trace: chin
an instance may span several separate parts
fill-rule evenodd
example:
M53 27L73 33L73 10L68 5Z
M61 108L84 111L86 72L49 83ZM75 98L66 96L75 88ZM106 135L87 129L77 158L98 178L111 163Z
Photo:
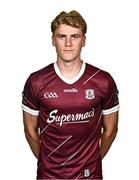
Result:
M68 63L69 62L73 62L75 60L73 59L63 59L63 61Z
M67 62L71 62L76 61L76 57L73 57L69 58L71 57L67 58L69 57L65 57L61 59L63 59L63 61Z

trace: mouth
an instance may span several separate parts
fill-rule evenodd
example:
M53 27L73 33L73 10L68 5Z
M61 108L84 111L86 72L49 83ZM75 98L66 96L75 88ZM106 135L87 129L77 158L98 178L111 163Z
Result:
M73 50L62 50L65 52L73 52Z

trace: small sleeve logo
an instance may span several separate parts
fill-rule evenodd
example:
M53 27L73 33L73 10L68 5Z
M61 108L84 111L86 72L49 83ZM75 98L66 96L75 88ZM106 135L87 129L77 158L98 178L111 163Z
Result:
M89 177L90 175L90 170L89 169L85 169L84 172L84 177Z
M114 103L117 104L119 103L119 93L118 89L115 89L115 99Z

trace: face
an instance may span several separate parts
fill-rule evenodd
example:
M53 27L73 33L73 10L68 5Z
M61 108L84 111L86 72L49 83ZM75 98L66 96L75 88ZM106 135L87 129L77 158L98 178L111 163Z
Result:
M80 60L80 55L82 47L86 46L85 45L85 37L82 32L80 28L74 28L70 26L63 24L56 30L56 31L52 38L52 42L53 44L56 48L57 56L58 60L63 60L61 61L69 62L77 60Z

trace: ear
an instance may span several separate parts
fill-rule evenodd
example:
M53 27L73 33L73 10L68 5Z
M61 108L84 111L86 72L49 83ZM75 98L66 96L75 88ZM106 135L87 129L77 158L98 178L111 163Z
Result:
M82 43L82 47L86 46L85 45L86 40L86 36L84 36L83 39Z
M52 45L55 46L55 39L53 34L52 37Z

